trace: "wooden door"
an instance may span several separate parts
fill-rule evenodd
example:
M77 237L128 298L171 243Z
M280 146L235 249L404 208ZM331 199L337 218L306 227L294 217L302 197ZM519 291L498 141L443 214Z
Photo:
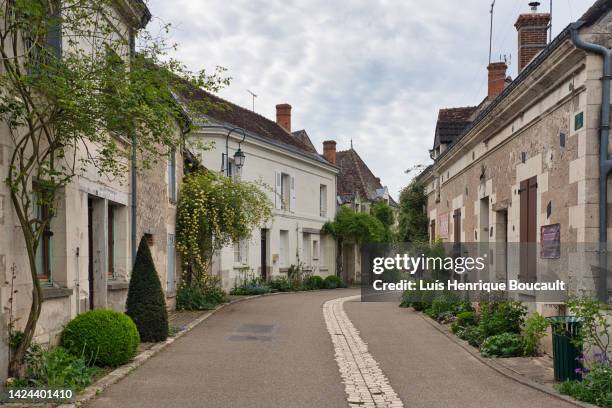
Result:
M519 193L520 195L520 258L521 256L519 279L522 281L532 282L536 281L537 251L537 176L521 181Z
M461 209L456 209L453 214L454 234L454 242L456 245L461 243Z
M261 243L260 247L261 253L261 276L264 280L267 279L267 230L265 229L261 229Z
M89 255L88 260L88 269L89 303L89 308L90 310L94 309L94 283L93 246L93 201L90 197L88 200L88 252Z
M436 236L436 222L435 220L431 220L430 225L430 242L435 242Z

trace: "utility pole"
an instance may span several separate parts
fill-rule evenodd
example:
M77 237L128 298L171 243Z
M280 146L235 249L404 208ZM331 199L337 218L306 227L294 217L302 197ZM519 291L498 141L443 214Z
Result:
M249 90L246 91L251 94L252 98L252 111L255 112L255 99L257 96L256 94Z
M491 63L492 45L492 40L493 20L493 14L494 10L495 0L493 0L491 4L490 13L490 27L489 56L489 64Z

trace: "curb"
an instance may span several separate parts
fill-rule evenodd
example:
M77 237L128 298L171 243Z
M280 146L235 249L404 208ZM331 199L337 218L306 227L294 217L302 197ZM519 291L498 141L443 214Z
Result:
M270 294L263 294L261 295L254 295L232 300L228 303L224 303L209 311L186 325L184 330L177 333L174 337L170 337L163 342L157 344L139 354L130 362L117 368L98 380L92 385L84 389L76 398L73 402L65 404L58 405L58 408L74 408L82 406L84 403L90 401L101 393L107 388L124 378L141 365L155 355L173 343L178 339L193 329L211 316L227 306L243 301L268 295Z
M157 344L137 355L131 362L112 371L85 389L77 396L73 402L59 405L56 408L76 408L91 400L100 394L107 388L121 380L145 362L170 345L214 314L226 307L234 304L253 299L270 296L314 292L312 291L280 292L268 293L257 295L245 296L220 305L186 325L184 330L177 333L174 337L170 337L165 341ZM345 288L337 288L336 290Z
M595 405L589 404L558 393L552 387L548 387L531 380L519 373L505 367L495 361L495 359L490 359L482 357L477 349L471 346L448 331L445 326L437 322L420 312L412 311L418 315L430 325L444 335L449 339L483 364L512 380L533 389L547 394L558 399L579 407L586 408L599 408Z

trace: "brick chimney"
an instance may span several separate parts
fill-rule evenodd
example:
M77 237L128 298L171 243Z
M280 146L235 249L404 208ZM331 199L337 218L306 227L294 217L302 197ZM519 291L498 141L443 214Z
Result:
M291 133L291 109L292 109L291 105L284 103L286 104L280 104L276 105L276 123L285 129L287 132Z
M325 159L332 164L336 165L336 142L332 140L328 140L323 142L323 154Z
M507 66L505 62L495 62L489 64L487 68L488 72L488 98L493 99L503 91L505 87L506 81L506 74Z
M537 54L547 46L548 30L551 17L549 13L538 13L537 8L540 4L539 2L530 2L531 13L521 14L516 21L515 26L518 32L518 68L519 74L523 69Z

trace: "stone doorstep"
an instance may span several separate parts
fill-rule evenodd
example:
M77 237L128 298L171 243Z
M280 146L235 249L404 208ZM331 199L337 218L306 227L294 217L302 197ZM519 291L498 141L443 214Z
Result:
M483 358L477 348L473 347L452 333L449 327L435 321L428 316L421 312L411 311L417 314L432 326L479 361L508 378L524 385L552 396L558 399L563 400L576 406L586 408L598 408L597 406L576 400L568 396L560 394L553 388L554 380L554 373L552 360L549 356L537 357L490 358Z

